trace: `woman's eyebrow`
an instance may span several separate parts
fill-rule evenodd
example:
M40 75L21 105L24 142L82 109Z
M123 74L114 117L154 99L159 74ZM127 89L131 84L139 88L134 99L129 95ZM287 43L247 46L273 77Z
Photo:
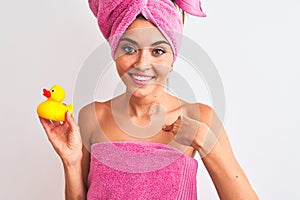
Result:
M162 44L166 44L170 46L170 45L167 41L163 40L159 41L158 41L151 44L151 46L154 46Z
M127 41L133 44L137 45L139 44L135 41L129 38L121 38L120 41Z
M135 41L129 38L123 37L125 38L122 38L121 37L120 42L122 41L126 41L131 43L135 45L137 45L139 44ZM162 44L166 44L170 46L170 45L167 41L163 40L162 40L155 42L150 45L153 46L154 46Z

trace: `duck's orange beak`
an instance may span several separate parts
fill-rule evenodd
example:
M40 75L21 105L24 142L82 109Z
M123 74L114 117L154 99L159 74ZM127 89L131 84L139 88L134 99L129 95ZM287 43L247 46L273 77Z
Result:
M52 97L51 96L51 94L49 90L45 89L43 89L43 95L48 98Z

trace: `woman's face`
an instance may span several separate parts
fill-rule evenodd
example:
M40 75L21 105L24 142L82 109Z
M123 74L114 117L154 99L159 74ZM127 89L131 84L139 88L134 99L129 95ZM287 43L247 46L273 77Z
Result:
M167 77L173 62L173 53L170 44L156 27L148 21L141 19L136 19L128 28L121 38L115 53L115 58L117 70L119 75L125 84L128 91L137 97L143 97L151 94L155 94L155 91L163 89L163 84Z

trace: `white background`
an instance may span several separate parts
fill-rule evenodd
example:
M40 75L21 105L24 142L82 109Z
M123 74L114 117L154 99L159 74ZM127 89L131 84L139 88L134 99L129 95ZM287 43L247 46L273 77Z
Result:
M223 81L226 97L226 116L224 125L230 137L235 154L261 199L272 200L288 199L293 200L300 199L299 187L300 183L299 128L300 99L299 88L300 81L299 36L300 2L296 0L281 1L277 0L243 0L213 1L202 1L204 11L208 14L207 18L198 18L190 16L187 18L184 33L204 48L215 64ZM0 121L1 125L0 154L0 199L55 200L63 199L64 182L62 164L47 139L38 121L35 110L38 103L44 100L41 94L42 87L49 87L56 83L63 85L67 91L67 102L72 102L72 94L77 75L83 63L92 51L104 41L99 31L94 17L88 7L87 1L43 0L12 1L0 1L0 63L1 69L0 78ZM206 172L200 163L198 174L198 189L199 199L211 200L218 199Z

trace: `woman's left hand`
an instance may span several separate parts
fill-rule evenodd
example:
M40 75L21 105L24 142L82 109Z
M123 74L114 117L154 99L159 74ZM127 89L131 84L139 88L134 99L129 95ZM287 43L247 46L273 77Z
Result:
M204 123L190 118L182 115L178 117L178 118L174 123L170 125L164 126L162 130L172 133L174 138L173 138L175 142L185 146L190 146L197 150L200 154L201 157L203 157L209 153L217 142L218 137L217 137L211 129Z

